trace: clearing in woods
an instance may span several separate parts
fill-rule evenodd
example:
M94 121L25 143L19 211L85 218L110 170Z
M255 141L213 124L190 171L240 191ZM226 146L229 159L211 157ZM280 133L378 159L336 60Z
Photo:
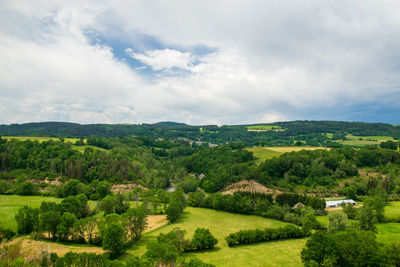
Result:
M122 258L132 255L139 256L144 254L148 243L155 240L160 233L166 233L177 227L186 231L186 238L191 239L196 228L201 227L208 228L213 235L218 239L218 243L215 249L208 251L185 253L186 257L196 257L207 263L211 263L217 266L301 266L300 253L305 244L306 239L299 239L269 242L229 248L224 238L229 234L240 230L270 227L274 228L286 225L286 223L271 219L250 215L242 215L201 208L187 207L181 217L176 223L166 225L156 230L144 234L141 240L132 246Z
M393 137L387 136L360 136L346 135L346 140L338 140L334 142L336 142L344 145L355 146L377 145L384 141L393 140Z
M18 230L17 229L17 224L15 219L15 215L19 212L17 211L24 206L29 206L35 208L39 208L42 201L50 201L59 203L63 199L51 197L35 196L29 196L7 195L0 195L0 225L6 228L10 228L14 231Z
M249 151L253 152L253 155L258 159L258 163L264 162L266 160L275 157L279 156L283 153L290 152L295 152L303 150L310 150L323 149L327 149L329 148L321 147L311 147L301 146L297 147L253 147L245 148Z
M252 126L247 126L247 129L250 133L250 131L257 132L277 131L284 131L286 130L279 126L269 125L250 125Z

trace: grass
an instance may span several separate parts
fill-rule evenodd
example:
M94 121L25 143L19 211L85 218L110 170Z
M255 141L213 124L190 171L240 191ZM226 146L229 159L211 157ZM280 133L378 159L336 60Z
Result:
M360 136L346 135L346 140L339 140L335 141L337 142L344 145L355 146L377 145L382 142L390 140L393 140L393 137L387 136Z
M395 221L400 222L400 201L392 201L394 202L389 202L389 205L385 207L385 217L390 221Z
M262 162L268 159L279 156L283 153L275 151L268 149L264 147L251 147L249 148L245 148L249 151L253 152L253 155L257 158L259 162Z
M73 145L72 148L82 153L83 153L86 148L93 148L95 150L99 150L104 152L109 150L107 150L99 147L98 147L90 145L79 146Z
M156 239L159 234L171 231L173 228L178 227L186 231L186 238L191 238L196 228L201 227L208 228L210 231L218 240L217 248L213 250L194 253L186 253L186 257L197 257L205 262L220 266L297 266L301 265L300 252L305 245L306 239L289 240L263 243L232 248L229 248L224 238L229 234L241 230L258 228L262 229L266 227L279 227L285 225L286 223L257 216L252 216L235 214L208 209L187 207L181 218L176 223L168 225L145 234L141 240L131 248L127 252L124 256L135 255L139 256L145 253L146 249L146 244Z
M28 206L36 208L40 207L41 201L46 201L61 202L61 199L52 197L34 196L28 196L6 195L0 195L0 223L3 227L10 228L16 232L17 224L15 220L15 216L18 212L18 210L24 206Z
M8 140L13 139L21 141L25 141L28 140L41 142L53 140L54 141L60 141L60 138L54 137L38 137L20 136L3 136L1 137ZM76 143L74 142L81 140L77 138L64 138L64 142L65 142ZM86 139L84 139L84 142L86 142Z
M257 158L259 163L260 163L268 159L279 156L283 153L290 152L295 152L303 150L310 150L323 149L327 149L329 148L319 147L311 147L303 146L297 147L292 146L294 147L253 147L245 148L249 151L253 152L254 156Z
M251 126L247 126L247 129L254 130L268 130L281 129L283 128L279 126L269 125L253 125Z
M377 241L382 242L386 244L394 243L398 243L400 239L400 223L379 223L381 224L377 224L377 228L378 232L377 237Z

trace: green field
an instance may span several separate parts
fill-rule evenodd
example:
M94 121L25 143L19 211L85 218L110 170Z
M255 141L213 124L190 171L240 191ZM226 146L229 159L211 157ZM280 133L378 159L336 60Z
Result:
M253 147L245 148L249 151L253 152L253 155L257 158L259 163L271 158L279 156L283 153L290 152L297 152L303 150L310 150L323 149L327 149L329 148L319 147L305 147L307 146L301 147L296 146L294 147Z
M93 148L94 150L107 151L108 151L108 150L98 147L90 145L79 146L73 145L72 148L82 153L83 153L86 148Z
M346 140L340 140L334 141L344 145L355 146L356 146L377 145L382 142L390 140L393 140L393 137L387 136L360 136L346 135Z
M389 202L389 205L385 207L385 217L390 221L395 221L400 222L400 201L392 201L394 202Z
M0 195L0 223L3 227L10 228L16 232L17 224L15 220L15 216L20 208L24 206L28 206L38 208L42 201L46 201L61 202L61 199L57 198L50 197L34 196L28 196L6 195Z
M146 250L146 244L156 238L160 233L166 233L176 227L186 230L186 238L191 238L194 232L197 227L203 227L208 228L213 235L217 238L219 242L214 250L195 253L187 253L186 256L191 257L196 257L206 262L221 266L297 266L301 265L300 252L307 240L301 239L270 242L232 248L229 248L224 238L229 234L244 229L249 229L271 227L279 227L285 225L286 223L257 216L252 216L235 214L208 209L187 207L178 222L161 228L145 234L141 240L130 249L126 253L125 257L132 255L142 255Z
M281 129L283 128L279 126L269 125L253 125L249 126L246 126L248 130L270 130Z
M381 242L388 244L393 243L398 243L400 239L400 223L379 223L381 224L377 224L377 231L378 229L377 239L380 243Z
M248 148L245 148L249 151L253 152L253 155L257 158L259 162L262 162L268 159L275 157L280 156L282 153L268 149L264 147L252 147Z
M60 141L60 138L54 137L38 137L20 136L3 136L1 137L8 140L13 139L21 141L25 141L28 140L41 142L53 140L51 141ZM65 143L66 142L75 143L75 142L81 140L78 138L64 138ZM84 142L86 142L86 139L84 139Z

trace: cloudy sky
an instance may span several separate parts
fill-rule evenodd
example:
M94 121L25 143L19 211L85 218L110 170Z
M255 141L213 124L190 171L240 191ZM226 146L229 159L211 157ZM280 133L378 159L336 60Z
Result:
M175 121L193 124L235 124L269 122L304 119L400 123L400 1L339 0L331 1L202 0L88 1L76 0L0 0L0 124L40 121L65 121L83 123L136 123L166 121Z

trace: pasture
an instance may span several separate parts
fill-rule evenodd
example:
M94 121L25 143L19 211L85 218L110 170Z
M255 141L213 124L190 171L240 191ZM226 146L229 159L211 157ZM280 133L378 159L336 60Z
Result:
M391 221L400 222L400 201L392 201L394 202L389 202L389 203L385 208L385 216L388 221Z
M271 227L275 228L285 225L286 223L257 216L241 215L201 208L187 207L181 217L176 223L168 225L145 234L141 240L127 251L123 257L127 257L130 255L135 255L139 256L144 254L146 250L146 244L156 239L159 234L171 231L173 228L178 227L186 231L186 238L191 238L196 228L201 227L208 228L210 231L218 240L217 248L210 251L206 251L193 253L184 253L188 257L196 257L208 263L211 263L217 266L286 266L297 266L301 265L300 252L305 245L306 239L302 239L279 241L229 248L224 238L230 233L245 229L249 229Z
M29 206L35 208L40 207L42 201L51 201L59 203L63 199L51 197L35 196L29 196L7 195L0 195L0 225L6 228L10 228L15 232L17 228L17 224L14 216L18 213L18 210L24 206Z
M334 142L336 142L344 145L355 146L377 145L384 141L393 140L393 137L387 136L360 136L346 135L346 140L338 140Z
M253 152L253 155L257 158L259 163L271 158L280 156L281 154L289 152L297 152L303 150L329 149L328 148L322 147L311 147L303 146L297 147L291 146L293 147L251 147L245 148L249 151Z

